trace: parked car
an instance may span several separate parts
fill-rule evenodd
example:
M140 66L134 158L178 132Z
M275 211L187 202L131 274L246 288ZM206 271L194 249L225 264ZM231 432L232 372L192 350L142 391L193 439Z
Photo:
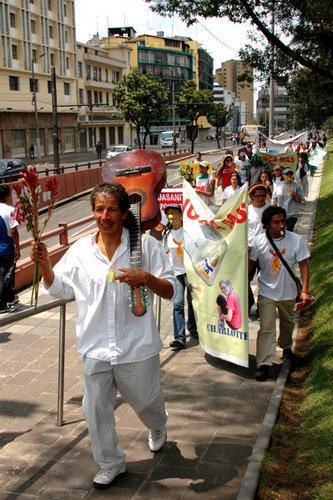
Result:
M27 167L26 166L22 159L0 159L0 182L9 182L13 180L17 180L21 175L22 170Z
M132 151L132 147L131 147L127 145L117 145L107 150L106 159L107 159L111 158L121 153L127 152L128 151Z

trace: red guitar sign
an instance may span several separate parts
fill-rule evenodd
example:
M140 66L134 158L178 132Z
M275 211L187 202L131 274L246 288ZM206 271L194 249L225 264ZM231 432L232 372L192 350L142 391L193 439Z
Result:
M141 250L141 237L140 230L145 231L154 227L160 222L161 215L158 197L166 181L166 172L164 162L161 155L153 151L147 150L137 150L120 154L106 161L102 171L103 180L107 182L120 183L126 190L129 195L131 204L131 218L132 222L130 228L131 267L139 269L142 267ZM140 287L131 287L131 300L132 312L138 316L142 316L147 311L146 292L145 288L142 284Z

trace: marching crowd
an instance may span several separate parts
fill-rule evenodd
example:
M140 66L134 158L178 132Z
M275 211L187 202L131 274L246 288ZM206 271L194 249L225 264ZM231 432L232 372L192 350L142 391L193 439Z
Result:
M169 344L172 349L184 349L186 345L186 326L192 337L198 338L197 326L191 298L192 285L187 281L183 258L184 237L181 205L168 205L165 211L169 221L163 232L163 244L146 234L142 235L142 268L131 268L129 218L130 199L124 188L118 184L105 182L95 187L91 194L91 207L97 226L96 232L82 238L72 245L59 262L53 266L46 246L37 242L32 243L31 260L40 264L45 292L56 298L76 299L78 312L76 330L79 354L83 363L84 385L83 411L87 422L94 458L100 468L93 480L93 487L100 489L108 488L117 476L125 472L125 454L118 444L114 413L118 389L148 429L148 446L153 453L162 449L167 440L166 423L168 416L161 387L159 352L163 348L150 306L142 317L128 314L128 289L143 289L151 304L154 294L173 301L174 340ZM216 207L215 192L221 188L223 204L247 181L249 188L248 233L250 282L257 271L259 284L258 311L260 326L257 338L257 365L256 380L263 381L268 377L275 353L276 341L283 350L284 357L292 357L292 336L294 325L294 306L297 293L296 278L292 269L298 264L301 277L300 302L309 303L309 272L307 260L310 254L301 237L293 232L302 201L308 196L307 177L309 173L308 152L300 150L296 171L275 164L272 173L257 153L267 146L262 142L258 152L251 142L239 149L235 159L231 150L226 152L215 174L208 174L209 163L196 156L200 171L194 186L198 194L209 207ZM3 277L19 252L17 228L8 215L12 211L10 193L3 190L0 199L0 227L6 244L1 255ZM231 328L239 328L241 321L238 298L229 281L223 279L219 285L222 293L217 300L220 322L226 321ZM8 289L3 289L3 307L16 298ZM275 323L276 308L280 317L279 335L276 340ZM188 306L188 320L186 324L184 300L186 293ZM249 284L249 306L255 301Z

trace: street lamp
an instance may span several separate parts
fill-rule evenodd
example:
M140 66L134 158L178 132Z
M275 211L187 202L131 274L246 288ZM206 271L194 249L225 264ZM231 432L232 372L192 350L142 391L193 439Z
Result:
M33 57L31 61L32 63L32 74L33 94L34 110L35 116L36 134L37 154L37 158L40 159L41 154L40 150L40 146L39 125L38 115L37 104L37 88L34 69L34 61ZM46 55L46 53L42 53L39 57L40 58Z

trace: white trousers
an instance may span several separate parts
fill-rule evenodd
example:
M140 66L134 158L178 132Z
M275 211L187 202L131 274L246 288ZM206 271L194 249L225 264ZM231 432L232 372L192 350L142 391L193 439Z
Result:
M125 453L118 447L118 439L115 427L114 409L115 407L117 390L132 407L145 426L150 429L159 429L165 425L167 418L167 413L165 409L164 397L160 385L160 362L158 354L146 360L132 363L112 365L108 362L86 357L84 361L84 396L82 406L87 423L95 462L106 467L122 465L125 460Z

